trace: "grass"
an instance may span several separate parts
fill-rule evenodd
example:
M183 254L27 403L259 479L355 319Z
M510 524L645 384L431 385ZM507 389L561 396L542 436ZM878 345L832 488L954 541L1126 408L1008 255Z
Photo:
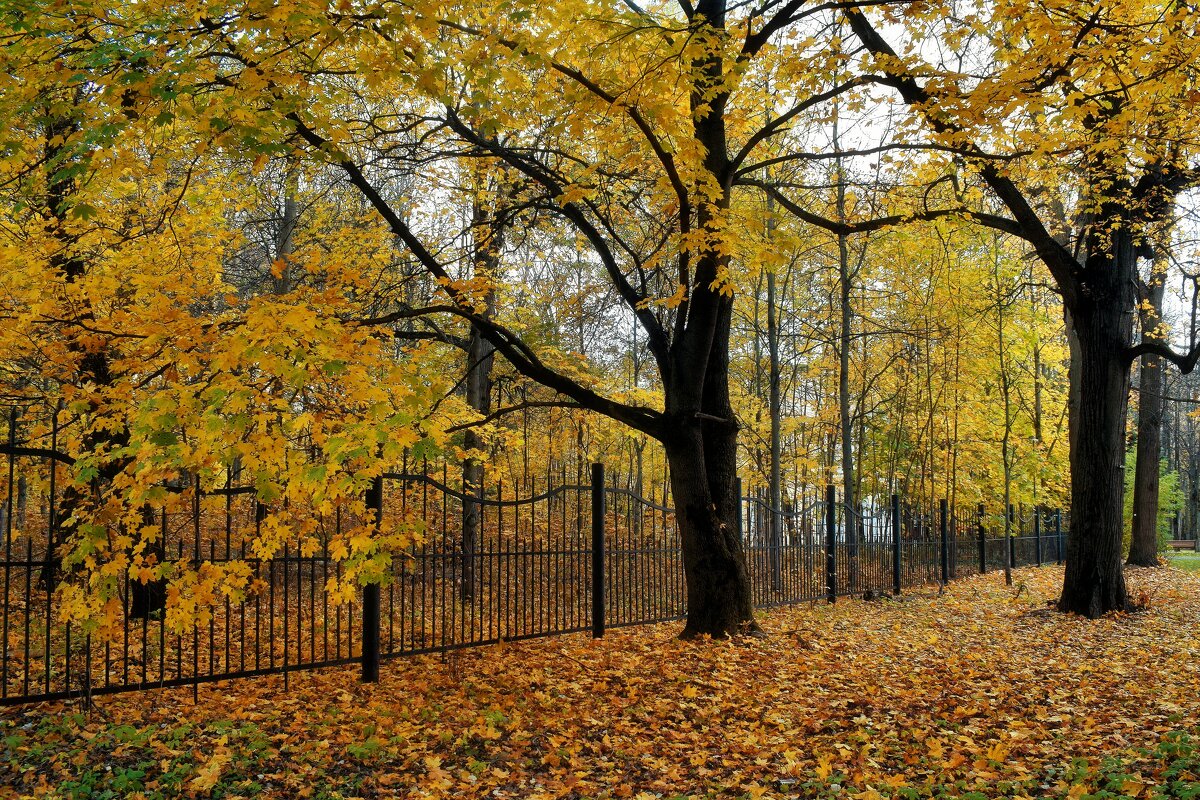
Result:
M1184 570L1191 571L1200 571L1200 553L1183 551L1181 552L1171 552L1167 554L1168 559L1171 566Z

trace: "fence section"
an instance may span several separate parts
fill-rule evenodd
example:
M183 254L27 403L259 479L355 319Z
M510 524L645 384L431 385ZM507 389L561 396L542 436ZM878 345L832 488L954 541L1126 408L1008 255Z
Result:
M549 476L523 487L458 485L444 466L435 475L422 463L380 477L367 497L385 527L410 524L418 535L415 545L393 554L381 580L340 603L325 588L343 578L343 562L330 556L330 543L362 520L343 508L315 516L316 543L298 552L294 543L268 555L260 550L261 535L272 514L230 471L217 486L202 486L195 476L170 486L173 512L155 511L160 558L194 569L234 562L247 563L252 579L244 599L207 602L184 630L173 628L164 612L165 586L119 576L119 610L101 631L86 634L68 616L54 587L64 576L56 553L65 529L60 510L63 465L49 453L22 453L10 446L0 496L0 528L3 532L0 704L181 685L275 673L341 664L362 663L366 679L377 675L379 659L550 635L676 619L687 613L680 535L668 493L652 499L620 480L606 480L599 464L590 476ZM1001 567L1061 559L1060 517L1012 512L1013 538L1003 538L1003 517L956 516L952 508L915 509L895 498L869 499L851 513L829 489L775 509L759 494L741 498L739 519L756 605L762 607L850 595L879 594Z

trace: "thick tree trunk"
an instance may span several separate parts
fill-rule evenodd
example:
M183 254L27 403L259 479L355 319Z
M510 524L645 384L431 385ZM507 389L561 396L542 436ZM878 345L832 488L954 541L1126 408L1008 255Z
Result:
M682 410L676 434L668 436L664 444L672 473L672 486L682 541L688 600L688 619L681 637L688 638L706 634L715 637L755 631L750 580L740 531L737 526L739 497L736 492L738 427L729 396L729 345L733 300L712 292L702 299L713 313L712 337L708 342L692 341L699 348L707 344L699 402L699 413L689 411L697 406L687 382L677 389L668 405ZM694 380L694 364L676 373ZM705 263L700 269L716 273L715 267Z
M707 634L716 638L755 631L749 578L741 536L736 526L736 431L713 423L697 422L679 431L665 443L677 520L680 531L687 588L687 621L681 636L685 639Z
M1129 607L1122 566L1125 425L1131 374L1122 352L1130 343L1134 305L1130 291L1114 278L1103 291L1095 291L1082 309L1074 309L1066 318L1072 350L1072 402L1070 406L1071 447L1071 524L1067 543L1066 568L1059 609L1095 618L1107 612Z
M724 116L728 96L723 90L714 97L710 88L723 85L726 77L720 50L701 54L692 64L695 83L691 98L695 138L705 151L704 170L722 190L717 198L696 204L692 229L714 233L713 239L694 254L680 253L684 274L691 272L690 294L678 311L680 323L663 376L666 416L660 435L672 473L671 480L682 544L688 602L684 639L702 635L721 637L755 630L750 583L737 517L737 423L729 397L729 361L733 300L727 283L731 260L714 234L728 223L730 163ZM691 21L722 32L725 27L725 0L698 0Z

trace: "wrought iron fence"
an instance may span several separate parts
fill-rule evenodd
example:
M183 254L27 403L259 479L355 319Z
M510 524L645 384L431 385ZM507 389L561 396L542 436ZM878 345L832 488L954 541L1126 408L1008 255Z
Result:
M316 521L321 545L300 553L290 544L269 558L258 557L254 544L269 511L229 475L221 486L205 487L195 478L172 489L189 510L157 514L164 556L191 567L244 560L256 580L244 600L212 602L186 631L173 630L140 583L125 573L119 578L120 618L106 637L86 633L64 616L60 594L55 592L58 463L48 452L33 455L10 442L0 498L0 530L3 534L0 676L0 705L189 684L278 673L360 662L368 679L378 674L380 659L545 636L678 619L687 613L680 535L666 488L656 500L604 477L603 467L594 464L590 481L544 478L541 485L454 487L445 466L433 475L425 463L383 475L369 498L383 520L415 516L424 528L420 541L394 557L383 582L359 589L350 603L333 600L325 585L342 577L342 564L329 554L329 541L358 520L339 510ZM830 489L774 510L760 494L741 497L739 520L757 607L763 607L851 595L880 594L1000 567L1006 555L1014 566L1061 560L1063 536L1058 514L1039 513L1031 526L1013 516L1016 535L1010 541L994 533L1003 526L977 512L960 517L944 504L934 510L911 508L898 497L868 500L850 514Z

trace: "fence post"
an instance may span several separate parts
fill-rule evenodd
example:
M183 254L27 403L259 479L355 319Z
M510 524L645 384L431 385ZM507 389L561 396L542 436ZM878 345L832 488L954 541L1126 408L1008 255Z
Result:
M827 598L830 603L835 603L837 594L836 553L836 487L829 485L826 490L826 576Z
M602 463L593 463L592 468L591 501L592 517L592 634L594 638L603 637L605 630L605 582L604 561L605 539L605 484L604 467Z
M893 594L899 596L901 592L902 574L902 555L900 499L898 494L892 494L892 544L893 548L892 563Z
M1063 563L1063 546L1061 524L1062 514L1060 509L1056 509L1055 516L1056 561L1059 566Z
M361 682L374 683L379 681L381 616L380 587L379 583L368 583L363 590L361 649ZM374 512L374 523L378 529L382 524L383 514L383 477L375 477L366 493L366 504L368 512Z
M1042 510L1041 506L1035 506L1033 523L1035 542L1035 546L1036 566L1041 567L1043 563L1043 547L1041 531L1041 518Z
M1007 537L1009 569L1016 568L1015 536L1013 534L1013 529L1016 523L1016 519L1015 506L1010 503L1008 509L1009 526L1008 527Z
M947 499L943 498L939 501L939 519L941 554L941 576L943 584L948 584L950 575L949 560L948 503Z
M987 573L987 562L986 539L985 523L984 523L986 511L984 503L979 503L977 507L977 527L979 570L981 575Z

